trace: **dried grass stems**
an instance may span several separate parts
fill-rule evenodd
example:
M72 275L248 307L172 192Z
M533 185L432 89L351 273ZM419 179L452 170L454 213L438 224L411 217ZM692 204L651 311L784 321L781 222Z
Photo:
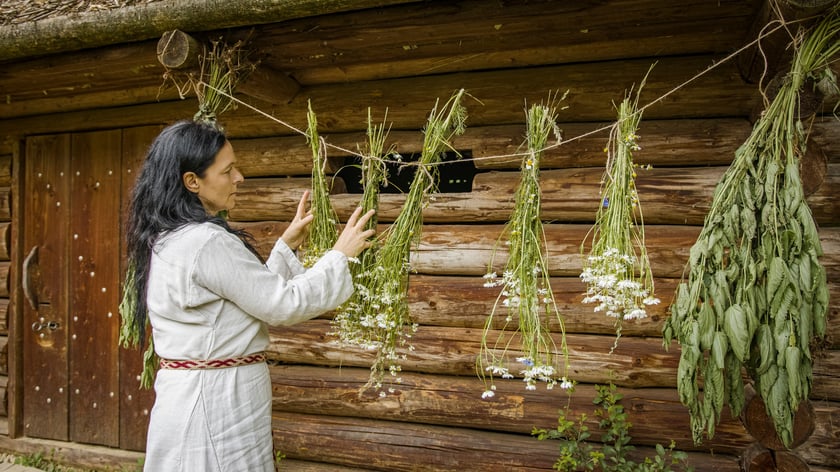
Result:
M633 97L632 90L619 105L617 121L611 128L607 145L604 150L607 155L606 167L601 183L600 200L594 225L581 246L582 253L587 242L591 237L591 248L588 256L583 263L583 270L580 276L588 288L582 303L596 303L594 312L602 312L609 317L615 318L616 338L613 350L620 339L622 322L647 317L646 306L660 303L654 295L654 283L645 244L643 217L635 182L638 166L633 159L633 152L640 150L637 132L642 113L638 108L639 95L644 85L644 80Z
M367 350L378 350L377 328L376 315L378 314L377 301L369 289L376 270L380 243L378 239L373 241L371 246L362 253L356 264L351 265L351 272L354 280L355 292L347 302L338 309L332 321L333 330L330 334L337 337L340 343L357 346ZM385 145L391 127L386 127L387 113L381 125L374 125L368 108L367 133L367 141L364 148L359 150L361 158L361 182L363 186L363 194L361 204L364 212L378 209L380 188L388 178L386 158L390 156L398 157L393 147L385 151ZM375 228L378 222L375 214L367 224L366 229Z
M336 241L338 236L337 226L338 218L330 199L330 186L326 172L327 163L326 145L319 136L317 129L317 118L311 106L311 102L308 102L307 123L306 137L311 149L313 166L311 176L311 210L313 214L313 219L309 228L309 234L302 255L302 262L305 267L310 267L328 251L332 248Z
M834 77L828 72L828 61L840 52L840 5L807 35L801 32L794 42L795 55L790 69L778 93L755 124L750 137L736 150L734 161L717 186L700 235L689 252L688 275L679 286L663 334L666 348L675 337L682 346L677 379L680 399L689 409L694 440L700 442L704 433L712 438L725 403L737 416L745 405L742 371L744 367L753 381L780 438L788 446L793 440L793 417L801 401L810 397L813 345L825 335L828 294L825 268L819 263L822 249L816 226L806 201L798 171L808 136L799 116L799 91L811 78L816 82Z
M476 361L476 372L486 385L482 398L494 397L495 377L514 378L513 365L509 358L509 350L522 351L517 359L519 370L528 390L536 390L536 384L542 380L550 390L558 383L566 390L574 385L567 375L569 364L563 319L556 305L549 281L544 230L540 215L540 160L544 147L552 135L560 142L560 133L556 123L556 94L544 104L532 106L526 110L526 141L527 153L521 165L520 181L516 191L513 212L500 238L508 248L508 258L501 278L493 271L495 252L489 264L485 287L502 287L491 312L486 321L479 354ZM558 350L549 328L549 317L554 317L560 327L561 343ZM495 318L505 315L503 328L497 331L492 328L497 324ZM521 346L514 345L518 336ZM562 360L555 359L558 353Z
M371 270L363 316L366 320L369 337L368 348L375 351L370 378L363 390L371 388L379 390L381 397L394 390L392 386L385 390L386 372L392 378L391 384L400 384L401 363L407 356L404 352L414 350L409 341L418 327L410 320L407 298L408 283L410 268L410 248L419 241L423 222L423 210L427 205L431 194L437 191L437 166L447 150L454 150L449 143L451 139L465 130L466 108L460 103L467 93L462 89L454 93L442 107L438 100L430 114L423 132L424 138L421 154L414 177L402 209L394 222L381 236L382 243L377 253L375 267Z
M199 109L192 119L199 121L210 123L218 126L217 121L218 117L228 110L236 108L236 101L233 97L237 85L243 80L256 68L256 64L248 59L248 52L245 47L246 41L240 40L231 45L225 43L221 39L211 42L209 50L205 47L205 51L199 58L199 70L186 72L175 70L167 69L164 75L165 80L172 80L182 99L186 97L190 92L195 93L199 103Z

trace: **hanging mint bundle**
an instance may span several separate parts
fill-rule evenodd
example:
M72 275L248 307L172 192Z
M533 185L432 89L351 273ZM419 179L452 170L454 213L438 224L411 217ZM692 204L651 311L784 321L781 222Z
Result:
M674 337L682 345L677 379L680 399L689 409L694 440L700 443L704 431L711 438L726 403L736 416L744 407L744 382L741 375L743 367L749 373L783 444L790 445L793 439L793 417L801 401L809 398L812 373L811 342L825 335L828 294L825 268L819 262L822 250L817 229L804 195L798 164L808 138L799 117L800 91L808 78L821 79L831 59L840 53L840 6L836 8L803 39L803 34L796 38L794 59L778 93L755 124L749 138L735 151L735 158L714 191L711 205L699 237L689 252L688 278L679 285L663 334L666 349Z

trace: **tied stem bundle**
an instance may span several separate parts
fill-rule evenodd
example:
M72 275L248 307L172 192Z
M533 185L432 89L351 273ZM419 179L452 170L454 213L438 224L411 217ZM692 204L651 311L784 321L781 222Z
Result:
M603 312L609 317L615 318L616 338L614 350L620 337L622 321L647 317L645 306L660 303L653 295L654 284L645 245L643 218L635 182L637 165L633 162L633 152L640 150L637 132L642 113L638 108L639 95L644 85L644 79L633 100L628 93L618 108L618 120L611 128L608 143L604 150L607 154L606 168L602 179L601 200L596 216L596 223L590 231L592 238L592 245L588 258L584 260L581 278L588 288L583 303L597 303L594 312Z
M378 345L375 331L377 310L373 306L377 302L368 288L371 284L377 265L379 242L375 240L370 247L361 254L358 263L350 266L353 278L355 290L349 301L338 309L336 315L332 321L333 333L341 343L358 346L364 349L376 349ZM371 118L370 109L368 109L367 132L367 142L365 148L359 151L362 157L361 170L361 180L363 191L361 206L364 212L378 209L380 188L387 178L387 169L385 157L394 155L393 149L385 150L385 143L390 130L385 128L385 118L381 125L374 125ZM367 223L365 229L375 228L377 224L376 213Z
M308 241L301 261L305 267L311 267L322 256L334 246L338 236L336 226L338 219L329 197L329 185L326 173L327 160L326 149L317 131L317 118L311 107L311 103L308 103L307 123L306 137L312 151L311 198L311 207L314 218L310 226Z
M431 112L424 130L424 140L418 166L402 209L394 222L382 235L382 244L377 253L377 263L371 272L363 315L369 335L368 347L377 352L371 367L370 379L365 387L380 390L380 396L385 396L386 392L382 390L386 371L400 384L401 361L407 357L398 351L406 346L409 351L413 350L409 340L418 327L410 321L407 298L411 247L419 241L423 223L423 210L428 203L429 195L437 191L437 181L438 167L446 150L453 150L449 142L454 136L462 134L465 128L466 110L461 103L465 90L457 91L440 109L438 101Z
M818 261L823 252L815 223L806 202L799 174L799 161L808 138L799 117L799 92L808 79L827 75L828 60L840 52L840 6L836 8L806 36L802 32L796 39L794 60L777 96L770 102L746 141L735 151L735 159L714 190L712 204L700 234L689 255L688 278L679 285L663 334L666 349L674 337L682 346L677 378L680 399L689 409L694 440L700 443L704 431L711 438L725 402L737 417L745 405L742 367L747 369L784 445L791 445L793 438L793 417L801 401L810 395L812 369L811 343L825 334L828 293L825 270Z
M485 287L503 287L486 321L479 354L476 361L476 372L485 384L484 398L494 397L495 388L494 377L514 378L506 359L513 337L509 330L520 336L522 356L516 360L524 366L520 372L528 390L534 390L538 381L546 382L547 388L551 389L559 382L565 390L573 385L566 375L569 365L563 320L556 305L549 281L549 275L545 253L545 236L540 214L540 161L543 150L551 134L560 140L560 133L557 127L554 99L546 104L531 106L526 112L527 133L526 138L527 153L521 166L520 181L516 191L514 209L500 239L507 238L508 258L501 279L492 270L494 260L490 261L488 272L485 276ZM553 316L560 329L560 349L563 359L563 376L559 375L555 359L556 345L549 328L549 316ZM507 311L503 328L495 335L493 329L500 305ZM487 341L490 336L495 336L495 342Z

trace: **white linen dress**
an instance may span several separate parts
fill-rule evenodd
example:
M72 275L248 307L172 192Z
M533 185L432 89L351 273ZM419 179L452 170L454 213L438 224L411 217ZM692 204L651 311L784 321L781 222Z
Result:
M279 238L264 266L236 237L213 223L190 225L161 237L155 245L151 259L147 300L156 353L162 358L176 360L211 360L243 356L264 351L269 344L268 325L289 325L309 319L338 306L352 294L353 287L346 256L338 251L330 251L308 270L304 269L291 249ZM271 423L271 386L268 368L265 363L218 369L182 370L160 369L155 380L156 399L151 414L144 468L145 472L273 472L274 468Z

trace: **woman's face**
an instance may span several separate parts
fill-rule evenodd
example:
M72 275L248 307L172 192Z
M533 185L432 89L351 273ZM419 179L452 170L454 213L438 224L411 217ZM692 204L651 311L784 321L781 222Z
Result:
M212 165L207 168L204 177L199 177L191 172L184 175L184 182L188 189L196 193L208 213L214 215L220 211L233 209L235 205L235 198L238 184L244 181L244 176L235 168L236 159L231 143L226 142L217 154Z

